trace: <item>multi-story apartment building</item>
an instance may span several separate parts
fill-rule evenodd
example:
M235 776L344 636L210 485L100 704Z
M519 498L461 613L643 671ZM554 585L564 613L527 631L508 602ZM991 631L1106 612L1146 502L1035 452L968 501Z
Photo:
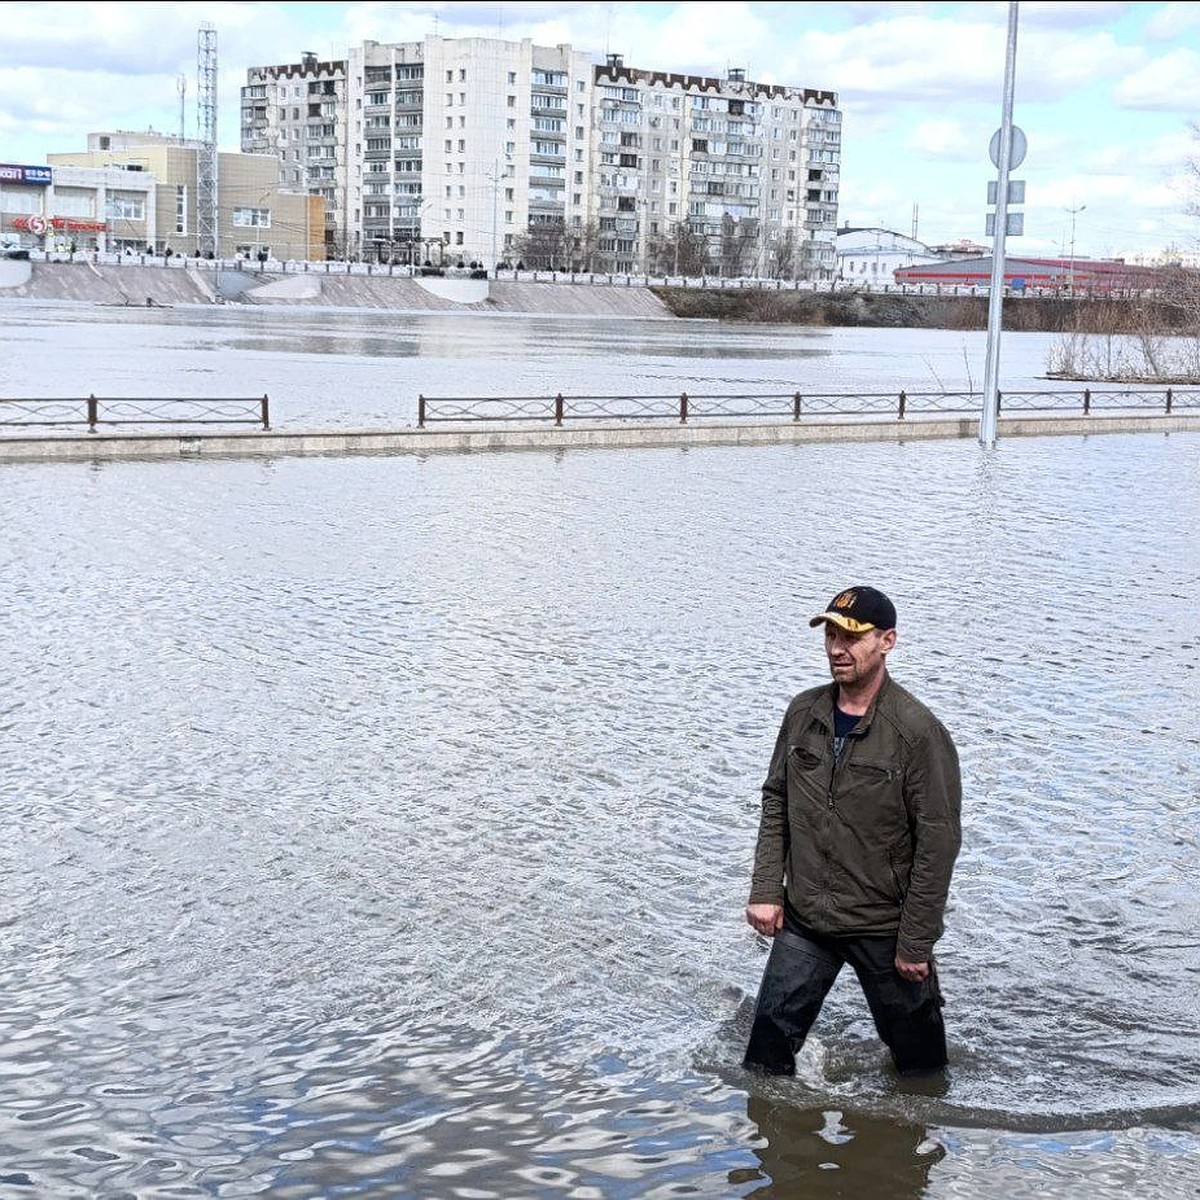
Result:
M784 275L795 278L833 276L841 127L835 93L749 82L741 70L732 70L725 79L625 68L620 56L610 55L606 65L595 67L594 149L589 178L589 219L596 223L598 257L604 267L615 271L693 273L700 269L734 275Z
M324 61L307 51L299 63L249 68L246 86L241 89L241 149L246 154L270 154L278 157L280 187L293 191L304 191L324 198L326 252L329 257L346 258L351 244L347 222L347 174L351 160L347 144L346 60Z
M585 167L589 142L590 58L567 47L539 47L528 41L428 36L420 42L389 44L366 42L350 51L348 78L349 143L353 151L349 193L351 239L364 257L496 263L531 226L562 224L584 211L584 189L568 187L568 164Z
M841 128L835 93L748 82L740 70L722 79L629 68L614 54L600 67L568 45L549 47L496 39L427 37L418 42L383 44L369 40L349 50L346 61L318 62L313 54L288 67L251 68L243 95L243 150L278 154L283 184L322 190L330 217L330 252L354 258L491 264L525 254L541 264L616 271L702 271L811 278L833 276Z

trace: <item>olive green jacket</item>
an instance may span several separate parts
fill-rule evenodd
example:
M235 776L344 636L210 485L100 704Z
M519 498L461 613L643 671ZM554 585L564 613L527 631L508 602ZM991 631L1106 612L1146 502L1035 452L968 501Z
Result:
M762 809L750 898L752 904L782 904L786 900L802 922L817 932L832 935L897 934L897 953L908 962L927 961L943 929L943 913L960 840L961 783L956 751L948 732L931 712L887 675L880 690L851 735L835 767L832 745L836 683L812 689L797 696L787 709L762 790Z

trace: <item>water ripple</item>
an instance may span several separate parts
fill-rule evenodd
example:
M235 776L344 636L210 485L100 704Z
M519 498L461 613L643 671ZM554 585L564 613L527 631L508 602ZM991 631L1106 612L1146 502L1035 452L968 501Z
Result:
M0 685L6 898L0 931L9 977L0 1066L5 1194L71 1196L421 1195L550 1196L794 1195L817 1179L827 1195L1119 1194L1184 1195L1199 1182L1200 1054L1194 1034L1198 979L1196 654L1200 445L1193 437L1014 441L984 463L969 444L787 448L3 469L1 563L8 671ZM966 785L965 839L941 951L953 1064L944 1092L916 1092L890 1074L852 979L839 981L794 1082L752 1082L736 1067L766 946L740 923L757 815L755 794L786 697L824 674L805 616L841 580L884 580L903 613L895 670L943 715L960 745ZM853 526L874 536L847 536L846 481L855 482Z

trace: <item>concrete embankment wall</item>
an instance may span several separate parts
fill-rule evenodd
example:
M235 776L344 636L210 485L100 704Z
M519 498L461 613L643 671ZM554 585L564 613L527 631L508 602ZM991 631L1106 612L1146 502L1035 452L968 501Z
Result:
M28 265L33 268L24 283L0 288L0 298L70 301L106 305L146 305L148 299L153 305L194 304L213 303L214 295L210 273L179 268L165 269L160 267L133 265L120 267L79 262L48 263L36 262Z
M430 312L518 313L531 315L672 318L671 311L648 287L587 286L548 282L449 280L400 277L309 274L287 277L267 287L247 291L242 298L246 303L368 308Z
M315 271L283 274L244 269L213 271L210 267L10 261L0 261L0 297L113 305L201 305L219 302L247 305L374 309L398 311L662 319L671 317L800 325L979 330L987 325L987 296L859 292L843 286L833 290L798 290L782 287L671 287L636 283L574 283L563 281L474 280L463 277L414 277ZM1189 316L1185 306L1148 306L1117 298L1030 296L1007 297L1004 307L1004 328L1015 331L1132 333L1149 317L1162 333L1184 332Z
M640 286L586 286L563 283L324 274L316 272L284 275L245 271L222 271L220 275L208 269L75 263L14 262L0 283L0 297L113 305L201 305L215 303L218 287L223 300L246 305L351 308L423 312L455 312L668 319L674 314L650 289Z
M46 437L0 437L0 462L195 459L451 453L516 450L615 449L721 446L764 446L789 444L977 438L977 418L915 420L866 420L833 422L682 426L531 427L498 429L269 431L220 434L107 434ZM1200 433L1199 413L1182 415L1001 417L999 437L1084 436L1120 433L1179 434Z

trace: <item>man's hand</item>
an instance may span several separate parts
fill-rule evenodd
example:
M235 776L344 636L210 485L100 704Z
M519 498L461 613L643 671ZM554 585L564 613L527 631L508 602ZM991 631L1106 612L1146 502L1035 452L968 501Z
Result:
M776 904L749 904L746 909L746 920L757 932L770 938L783 927L783 906Z
M895 970L906 980L910 982L922 982L928 978L930 973L930 965L928 961L916 962L908 962L902 959L897 955L894 961Z

